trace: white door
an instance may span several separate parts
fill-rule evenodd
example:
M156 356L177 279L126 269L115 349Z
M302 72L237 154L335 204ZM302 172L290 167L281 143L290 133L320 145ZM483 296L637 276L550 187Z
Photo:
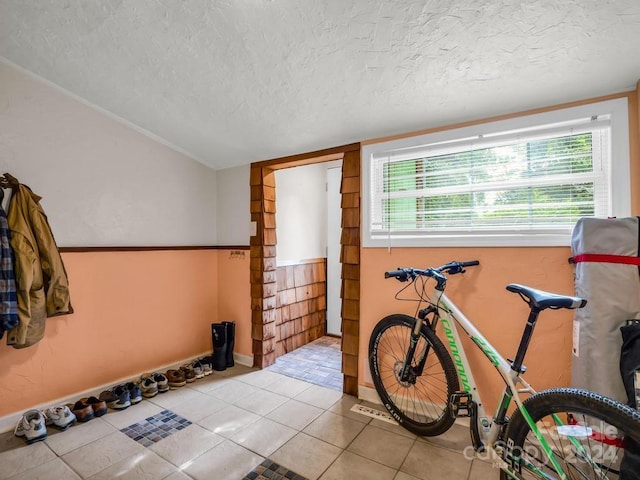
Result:
M340 249L341 229L341 201L340 190L342 167L327 168L327 267L327 333L333 335L337 335L341 336L341 301L340 297L341 279Z

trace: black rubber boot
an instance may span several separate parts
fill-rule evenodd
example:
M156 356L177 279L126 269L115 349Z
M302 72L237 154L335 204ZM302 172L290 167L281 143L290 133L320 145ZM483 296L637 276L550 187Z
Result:
M227 355L226 329L225 325L221 323L213 323L211 325L213 349L212 362L212 366L213 370L220 371L225 370L227 366L226 353Z
M235 335L235 322L228 322L222 322L225 326L226 336L226 367L234 367L234 358L233 354Z

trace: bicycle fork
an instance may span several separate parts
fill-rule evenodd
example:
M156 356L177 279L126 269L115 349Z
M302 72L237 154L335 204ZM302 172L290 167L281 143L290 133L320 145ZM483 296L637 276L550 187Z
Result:
M412 366L415 353L420 338L420 334L425 321L430 328L434 328L437 318L434 317L434 321L430 323L427 319L427 315L431 313L437 314L437 309L433 305L419 311L410 338L410 342L405 359L399 374L399 380L404 383L410 383L415 384L417 377L422 375L430 349L430 345L426 343L424 351L419 361L415 367Z

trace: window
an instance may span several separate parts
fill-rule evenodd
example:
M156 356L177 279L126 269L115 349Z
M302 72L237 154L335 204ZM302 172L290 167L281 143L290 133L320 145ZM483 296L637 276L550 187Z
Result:
M629 169L627 100L622 99L540 114L366 146L363 150L365 189L365 246L398 245L432 246L511 245L568 245L572 229L579 217L629 216Z

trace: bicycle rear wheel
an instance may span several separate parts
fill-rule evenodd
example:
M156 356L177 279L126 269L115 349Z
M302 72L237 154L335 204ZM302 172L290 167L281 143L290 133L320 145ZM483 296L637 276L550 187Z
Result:
M510 466L509 473L501 471L501 479L557 479L562 477L558 471L558 466L568 479L607 479L636 480L640 478L639 462L640 452L637 448L640 440L640 413L614 400L595 393L576 389L552 389L535 394L524 402L525 409L551 451L554 462L544 453L543 442L538 439L520 410L516 411L509 424L506 436L505 459Z
M395 314L384 318L374 328L369 344L369 362L374 385L384 405L393 417L404 427L416 435L427 436L439 435L449 429L455 420L450 411L449 400L451 393L458 391L459 385L456 370L450 355L440 340L427 325L422 328L411 366L411 378L405 382L400 379L400 373L405 361L410 343L410 338L415 319L407 315ZM425 352L429 352L421 375L415 369Z

